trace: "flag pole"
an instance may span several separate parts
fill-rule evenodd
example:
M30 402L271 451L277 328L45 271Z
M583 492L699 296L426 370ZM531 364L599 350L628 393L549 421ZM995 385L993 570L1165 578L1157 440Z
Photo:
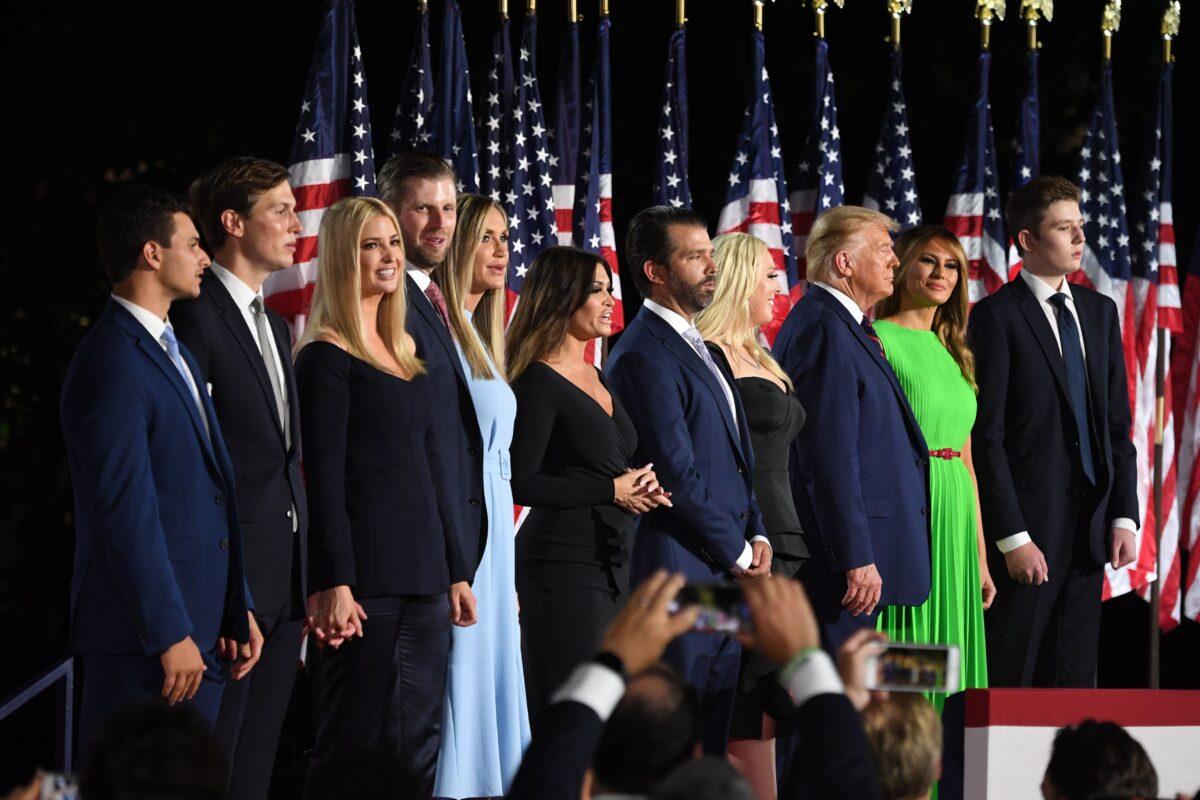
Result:
M1040 18L1044 18L1047 22L1052 21L1053 7L1052 0L1022 0L1021 14L1027 25L1027 49L1031 52L1036 52L1039 47L1038 34L1038 26Z
M831 0L812 0L815 19L815 34L817 38L822 39L825 37L825 13ZM839 8L843 8L845 0L832 0Z
M609 0L600 0L600 17L604 18L609 16Z
M975 16L981 21L981 49L987 52L990 48L990 34L991 26L994 20L1003 21L1005 12L1005 0L977 0Z
M685 26L686 22L686 0L676 0L676 21L677 27L681 28Z
M754 22L755 28L758 32L763 30L763 0L753 0Z
M508 6L507 0L499 0L499 11L501 19L505 20L509 19Z
M891 30L890 41L894 50L899 51L901 46L901 22L902 14L907 13L911 14L913 5L913 0L888 0L887 8L891 18Z

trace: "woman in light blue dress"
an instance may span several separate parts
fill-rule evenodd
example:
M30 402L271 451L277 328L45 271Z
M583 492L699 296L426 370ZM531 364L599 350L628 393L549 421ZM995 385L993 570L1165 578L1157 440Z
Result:
M473 194L459 197L457 234L447 259L432 275L442 290L483 439L484 490L489 534L472 589L477 603L478 622L470 627L454 627L434 796L441 798L503 797L511 783L530 738L515 587L514 524L509 453L517 402L504 377L503 325L505 312L505 279L508 261L508 224L501 206Z

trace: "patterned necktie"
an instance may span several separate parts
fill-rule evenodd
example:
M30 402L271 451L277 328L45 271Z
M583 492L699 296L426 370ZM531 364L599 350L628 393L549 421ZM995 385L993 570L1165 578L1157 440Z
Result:
M1096 479L1088 417L1085 363L1077 325L1074 316L1066 306L1068 296L1060 291L1048 299L1055 310L1061 349L1066 371L1070 402L1077 429L1082 467L1086 477L1092 485L1096 485Z
M702 360L722 388L734 419L736 420L736 405L730 388L718 368L703 341L701 336L695 327L691 327L682 332L683 337Z
M275 350L271 346L270 333L265 312L263 297L258 294L251 303L259 346L274 397L280 424L285 436L285 440L290 448L289 418L282 383L282 375L275 356Z
M457 345L457 341L454 330L450 322L446 301L438 285L435 281L431 280L425 290L425 294L434 307L447 330L452 341Z
M882 341L877 334L870 320L865 316L862 317L861 325L868 338L874 342L878 348L879 354L886 359L886 353Z

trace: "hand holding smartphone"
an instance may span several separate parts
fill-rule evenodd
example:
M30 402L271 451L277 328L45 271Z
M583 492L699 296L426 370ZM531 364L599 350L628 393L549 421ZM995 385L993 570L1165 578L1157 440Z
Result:
M737 585L715 584L686 584L679 592L670 608L672 613L695 605L699 610L699 614L692 628L695 632L718 633L732 635L752 629L752 622L748 608Z

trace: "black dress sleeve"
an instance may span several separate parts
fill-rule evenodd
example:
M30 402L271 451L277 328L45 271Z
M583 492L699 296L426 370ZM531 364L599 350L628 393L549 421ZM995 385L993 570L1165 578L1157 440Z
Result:
M538 365L532 365L512 386L518 403L511 451L512 464L512 488L515 503L542 508L571 508L612 503L615 489L611 478L570 478L552 475L544 471L545 460L554 427L558 421L567 426L588 424L571 413L574 409L565 407L563 395Z
M309 518L309 591L319 591L342 585L354 586L357 581L349 516L347 512L345 491L352 362L350 356L334 345L322 342L313 342L303 348L296 358L296 375L301 413L301 432L305 447L304 469L306 474Z

